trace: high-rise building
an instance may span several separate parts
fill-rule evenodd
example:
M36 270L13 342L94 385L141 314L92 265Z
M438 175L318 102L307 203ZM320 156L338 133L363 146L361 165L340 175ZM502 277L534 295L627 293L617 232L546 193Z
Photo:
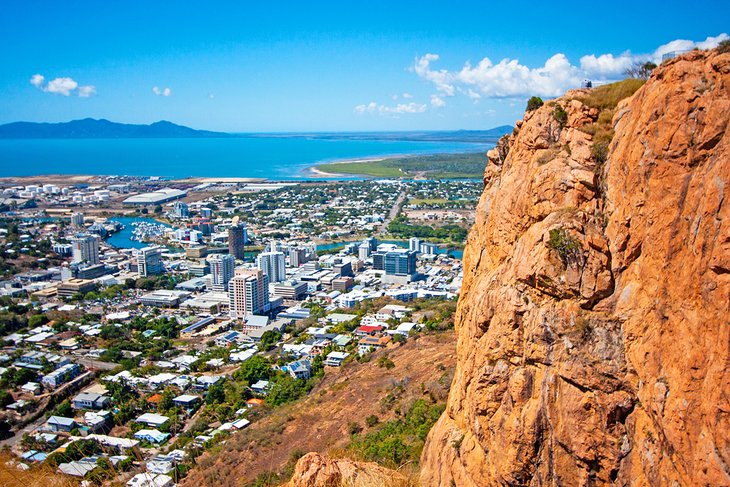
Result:
M145 277L153 275L161 274L164 270L161 258L162 252L162 248L155 246L151 246L136 250L137 272L140 277Z
M363 243L367 243L370 247L371 252L376 250L378 246L378 242L377 238L373 237L370 237L363 240Z
M386 253L384 257L384 268L386 275L413 276L416 272L416 252L412 250L400 249L396 249Z
M245 245L247 242L247 227L245 223L235 222L237 223L231 225L228 230L228 236L229 254L235 257L235 259L244 260L245 250Z
M358 246L358 255L359 259L364 261L365 260L370 257L371 253L371 248L369 244L370 243L364 242Z
M268 277L260 270L252 269L237 269L234 276L228 283L229 301L229 315L233 318L244 318L248 315L255 314L263 314L269 312L269 295L268 291L269 283Z
M235 269L235 259L233 255L221 254L215 254L208 258L212 277L211 282L211 289L216 292L224 292L228 290L228 283L233 278Z
M264 252L258 255L257 260L257 267L269 278L269 282L279 282L286 279L285 255L281 252L275 251L270 252Z
M78 212L73 212L70 219L71 221L71 225L75 228L83 228L84 222L84 216L82 213Z
M426 254L430 254L434 255L436 254L438 250L438 246L436 244L428 242L425 242L421 243L420 248L421 253Z
M187 204L180 201L174 203L172 211L172 216L175 218L189 218L189 208Z
M409 250L417 252L421 252L421 242L419 238L415 237L411 237L409 241Z
M306 249L302 248L290 248L288 252L290 264L290 267L297 268L305 263L307 259Z
M376 252L372 252L371 255L373 263L373 268L376 270L384 270L385 266L384 262L385 252L377 251Z
M95 265L99 263L99 242L96 236L80 234L71 239L73 262L76 263L86 262L90 265Z

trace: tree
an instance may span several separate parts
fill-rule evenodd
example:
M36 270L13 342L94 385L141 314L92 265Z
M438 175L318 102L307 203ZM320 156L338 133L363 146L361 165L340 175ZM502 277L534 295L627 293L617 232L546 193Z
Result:
M718 53L722 54L726 53L730 53L730 40L725 40L721 42L720 42L717 48Z
M44 324L48 323L48 319L45 315L41 314L31 316L28 320L28 326L32 328L33 328L44 325Z
M535 110L539 108L544 104L543 100L539 97L535 96L532 96L528 101L526 109L527 112Z
M4 408L6 406L14 402L14 400L12 396L8 391L4 390L0 390L0 407Z
M652 72L657 66L655 63L651 62L636 62L630 67L626 69L625 74L628 78L643 79L648 79Z
M265 358L258 355L255 355L241 365L238 371L234 372L234 377L238 380L244 380L249 386L259 380L265 380L269 378L271 369L270 363Z
M219 383L209 385L208 392L206 399L206 403L210 405L222 403L225 399L225 391L223 385Z
M268 330L262 334L260 344L259 346L260 350L268 350L272 348L282 337L281 333L275 330Z

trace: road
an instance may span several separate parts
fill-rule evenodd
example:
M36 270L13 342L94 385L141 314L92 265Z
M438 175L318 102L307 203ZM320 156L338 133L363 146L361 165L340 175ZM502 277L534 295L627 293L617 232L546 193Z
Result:
M407 188L404 188L399 195L391 209L387 217L384 221L379 232L380 235L387 233L390 222L396 217L401 206L405 200L407 195Z
M88 369L103 370L109 371L115 369L118 365L118 364L91 359L87 357L69 356L65 356L70 360L84 366Z

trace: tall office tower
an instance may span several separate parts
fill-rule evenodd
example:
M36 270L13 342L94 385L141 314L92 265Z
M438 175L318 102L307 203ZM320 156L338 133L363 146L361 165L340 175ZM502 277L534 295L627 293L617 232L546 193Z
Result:
M380 251L376 251L371 253L373 264L373 268L376 270L384 270L385 266L384 262L385 252Z
M420 252L421 242L419 238L415 237L411 237L409 241L409 250L417 252Z
M269 312L269 295L268 291L269 283L268 277L260 270L252 269L238 269L228 285L229 299L229 314L231 318L244 318L248 315L255 314L263 314Z
M137 269L138 277L145 277L160 274L164 271L164 269L161 258L162 252L162 248L155 246L151 246L136 250Z
M420 248L421 253L426 254L433 254L433 255L437 254L438 250L438 246L436 244L428 242L422 242Z
M384 261L384 268L386 275L412 276L416 274L416 252L412 250L400 249L385 252Z
M172 216L176 218L185 218L189 217L189 207L185 202L178 201L173 204Z
M371 253L371 249L369 243L365 242L362 242L358 247L358 258L363 261L370 257Z
M96 236L80 234L71 239L73 262L76 263L85 262L91 265L95 265L99 264L99 242Z
M274 251L270 252L264 252L258 255L257 260L257 267L269 278L269 282L279 282L285 280L286 278L285 256L283 252Z
M208 258L210 267L210 271L212 275L211 286L212 290L216 292L224 292L228 290L229 281L233 278L235 269L235 259L233 255L215 254Z
M377 238L373 237L370 237L363 240L363 243L367 243L370 247L371 252L376 250L378 246L378 242Z
M82 228L84 224L84 217L83 213L77 212L73 212L70 219L71 221L71 225L75 228Z
M290 267L297 268L307 262L306 249L302 248L290 248L288 252L290 263Z
M247 225L234 219L234 223L228 228L228 238L229 254L235 257L235 259L244 260L245 250L245 245L247 242Z

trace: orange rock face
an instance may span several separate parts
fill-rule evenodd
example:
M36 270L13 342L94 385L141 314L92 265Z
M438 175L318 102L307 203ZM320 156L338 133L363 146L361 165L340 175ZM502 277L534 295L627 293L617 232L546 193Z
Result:
M284 487L338 487L342 486L353 487L405 487L408 483L407 479L399 473L382 467L375 463L369 462L357 462L345 459L332 459L317 453L313 452L305 455L297 462L292 478Z
M567 122L559 123L550 103L526 115L512 134L488 154L484 189L464 255L464 283L457 313L458 365L445 413L431 432L422 456L421 484L427 486L550 485L730 485L730 138L730 55L696 51L664 63L633 96L618 103L613 120L614 135L604 164L591 156L592 137L586 129L600 114L582 102L589 92L576 90L555 101L568 113Z

